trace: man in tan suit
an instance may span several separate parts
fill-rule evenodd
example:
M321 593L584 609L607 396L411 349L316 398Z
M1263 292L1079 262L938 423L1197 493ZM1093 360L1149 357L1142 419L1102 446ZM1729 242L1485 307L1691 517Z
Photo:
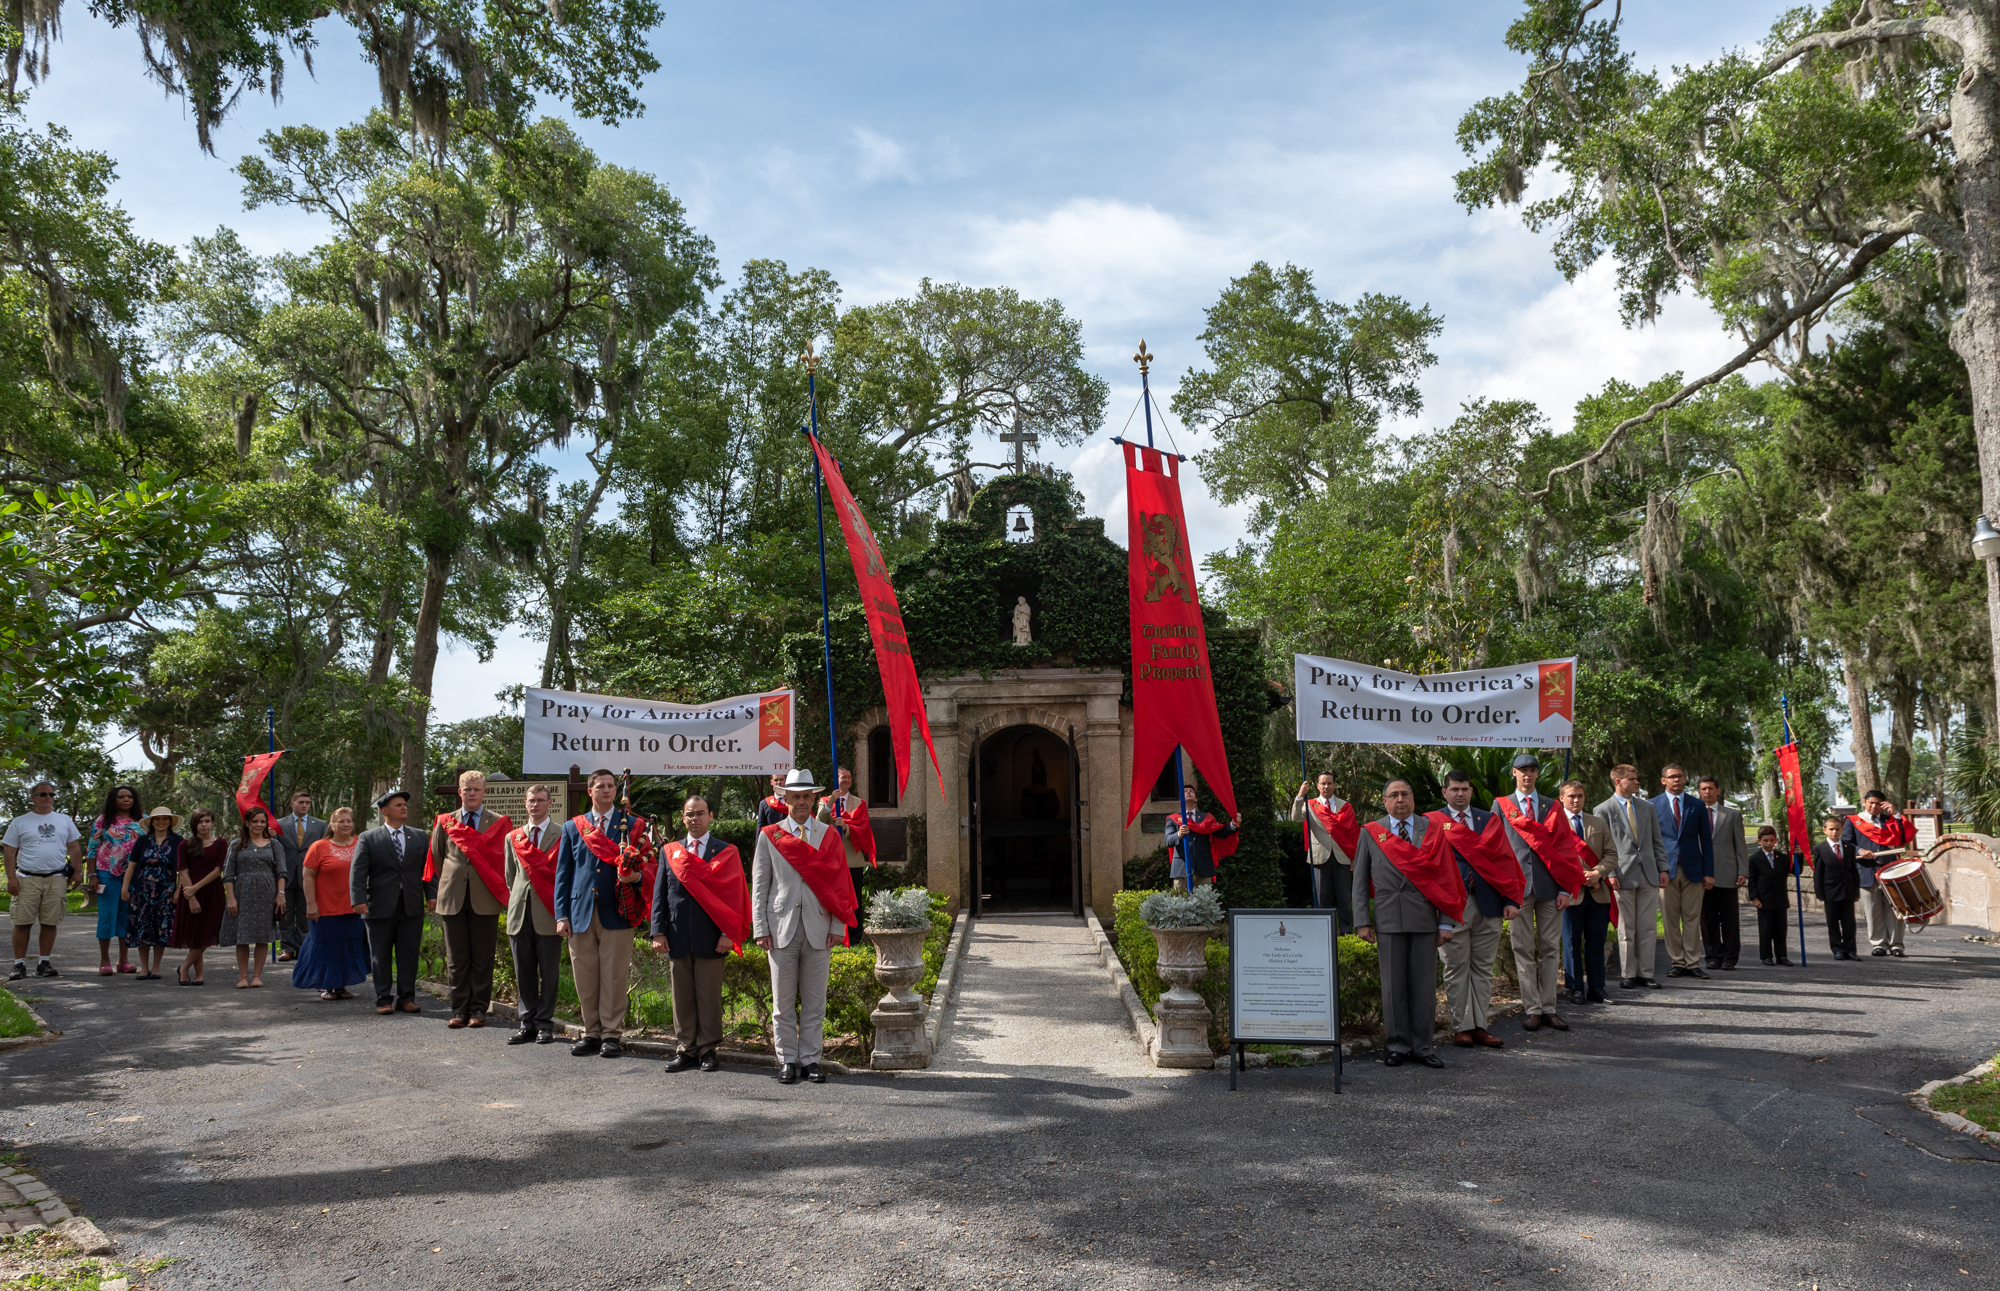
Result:
M430 842L430 855L435 866L436 898L426 904L439 916L444 931L447 977L452 1008L451 1028L484 1027L490 1005L500 916L507 909L501 898L494 893L453 838L447 824L453 819L476 834L487 835L496 822L507 819L482 810L485 782L484 772L466 771L459 778L460 810L438 816ZM498 842L504 847L506 830L502 828Z
M1349 804L1335 795L1335 778L1331 773L1321 772L1314 783L1303 782L1291 805L1290 820L1306 823L1307 857L1315 907L1336 909L1340 931L1349 933L1354 925L1354 906L1351 877L1353 859L1330 834L1310 804L1315 797L1328 817L1340 813Z
M1586 868L1582 895L1564 910L1562 922L1565 979L1572 1005L1609 1002L1604 990L1605 942L1616 885L1616 853L1609 828L1605 821L1585 809L1585 788L1580 780L1571 779L1559 786L1558 797L1573 832L1588 846L1599 862Z
M1705 775L1698 778L1697 791L1708 810L1712 824L1713 886L1704 892L1701 926L1704 957L1708 969L1735 970L1740 953L1740 892L1747 888L1749 852L1741 812L1723 802L1718 779Z
M562 938L557 934L555 916L536 890L523 856L532 858L552 888L554 864L559 847L560 825L549 817L554 794L548 784L532 784L524 795L529 821L508 837L504 874L510 888L506 924L515 970L519 1029L508 1044L554 1043L553 1014L558 989Z

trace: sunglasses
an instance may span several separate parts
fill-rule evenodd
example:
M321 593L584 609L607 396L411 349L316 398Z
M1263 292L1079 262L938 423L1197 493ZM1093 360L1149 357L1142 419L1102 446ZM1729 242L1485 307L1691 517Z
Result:
M43 798L52 798L56 795L49 791L38 791L33 794L33 797L38 799Z

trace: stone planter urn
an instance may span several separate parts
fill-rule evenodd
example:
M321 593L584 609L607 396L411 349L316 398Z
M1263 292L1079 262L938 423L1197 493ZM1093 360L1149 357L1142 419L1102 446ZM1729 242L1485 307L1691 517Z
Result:
M1220 930L1220 925L1185 928L1151 928L1158 947L1158 975L1170 985L1154 1007L1158 1033L1152 1057L1155 1066L1166 1068L1210 1068L1215 1057L1209 1046L1209 1028L1214 1015L1193 988L1206 974L1205 944Z
M927 1068L932 1052L926 1027L928 1006L911 988L924 974L923 948L928 928L901 930L869 928L865 931L876 951L875 977L889 990L871 1013L876 1038L870 1066L882 1070L903 1070Z

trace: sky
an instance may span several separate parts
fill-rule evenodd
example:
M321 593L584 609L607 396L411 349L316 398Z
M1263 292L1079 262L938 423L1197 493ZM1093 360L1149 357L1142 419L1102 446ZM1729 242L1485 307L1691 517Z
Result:
M1621 328L1608 265L1566 283L1552 265L1548 236L1524 229L1515 210L1467 212L1453 201L1457 120L1478 98L1517 86L1525 64L1501 43L1519 3L1095 3L772 4L742 0L728 5L667 3L651 46L662 67L643 87L643 118L581 131L602 159L659 176L680 198L728 271L755 257L831 271L850 305L898 298L927 277L1056 298L1081 322L1089 366L1111 384L1107 427L1080 447L1044 455L1073 474L1090 508L1122 533L1123 486L1114 436L1138 404L1134 350L1142 337L1155 355L1155 396L1165 405L1181 373L1202 363L1203 311L1258 259L1309 268L1322 294L1346 301L1371 290L1430 305L1445 321L1412 431L1451 422L1460 404L1478 397L1530 399L1560 428L1578 399L1614 378L1633 382L1712 368L1733 353L1728 338L1700 303L1676 299L1649 328ZM232 167L265 130L302 122L331 128L360 117L375 100L375 77L338 21L322 20L313 76L293 65L280 103L246 99L203 157L184 109L143 78L138 40L72 4L28 117L60 124L119 163L117 194L144 235L177 245L227 224L263 253L312 245L322 230L295 214L244 210ZM1623 38L1641 65L1668 68L1756 42L1781 6L1684 1L1624 5ZM497 711L494 691L538 676L541 647L510 632L489 664L449 646L440 668L433 720L452 721ZM1183 483L1197 559L1245 540L1244 515L1209 500L1196 477ZM1206 445L1203 434L1171 425L1169 443L1190 455Z

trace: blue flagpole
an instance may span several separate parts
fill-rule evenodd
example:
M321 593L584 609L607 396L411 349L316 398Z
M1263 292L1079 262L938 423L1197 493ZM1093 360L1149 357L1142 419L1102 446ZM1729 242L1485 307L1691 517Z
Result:
M810 435L815 445L814 458L815 504L818 534L823 636L823 652L829 720L831 771L828 788L830 794L837 794L840 754L831 651L830 616L825 549L825 531L823 509L823 476L818 457L816 382L812 360L808 358Z
M1803 905L1801 873L1803 866L1801 849L1804 840L1792 839L1792 873L1795 889L1795 906L1798 912L1799 946L1799 963L1801 967L1807 966L1806 934ZM1783 724L1784 742L1791 745L1795 742L1789 719L1789 708L1788 695L1781 691L1781 708ZM1805 804L1801 802L1801 814L1803 819ZM1802 775L1800 789L1803 794Z
M266 788L270 814L270 822L275 822L277 815L277 806L274 768L266 768ZM274 707L267 707L267 753L275 751L275 724Z

